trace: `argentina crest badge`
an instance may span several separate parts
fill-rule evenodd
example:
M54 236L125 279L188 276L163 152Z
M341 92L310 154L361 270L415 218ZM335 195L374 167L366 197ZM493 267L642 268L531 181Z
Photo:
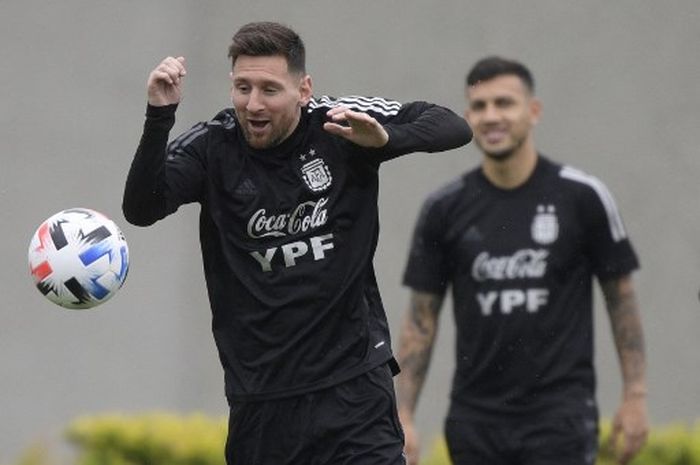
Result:
M543 245L551 244L557 240L559 232L559 224L554 205L538 205L531 227L531 231L532 239L536 242Z
M315 158L315 159L304 164L301 168L303 178L307 186L314 192L319 192L327 189L332 184L332 176L329 167L322 158Z

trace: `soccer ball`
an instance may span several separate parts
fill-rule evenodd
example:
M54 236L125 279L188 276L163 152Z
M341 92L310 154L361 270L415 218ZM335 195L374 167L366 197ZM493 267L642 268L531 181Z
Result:
M71 208L55 214L42 223L34 234L29 245L28 256L30 272L39 291L52 302L63 307L73 309L87 309L108 301L120 288L126 279L129 263L127 242L116 224L101 213L85 208Z

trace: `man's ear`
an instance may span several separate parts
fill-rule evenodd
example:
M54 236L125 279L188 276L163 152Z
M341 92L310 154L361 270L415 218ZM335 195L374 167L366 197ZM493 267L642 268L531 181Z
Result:
M310 75L306 74L301 78L299 90L300 92L300 97L299 106L306 106L309 102L313 95L312 80Z

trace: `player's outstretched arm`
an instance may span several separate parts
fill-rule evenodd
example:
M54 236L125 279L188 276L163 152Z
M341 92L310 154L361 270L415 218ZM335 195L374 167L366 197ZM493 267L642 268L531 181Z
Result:
M157 67L152 70L148 77L147 86L148 103L153 106L165 106L179 103L182 96L182 88L183 78L186 74L185 62L185 58L181 56L179 57L167 57L160 62Z
M380 120L389 136L389 141L383 149L390 158L414 152L426 152L431 153L440 152L457 148L469 143L472 137L472 132L465 119L444 107L426 102L417 101L403 104L398 114L385 121Z
M645 346L641 320L630 274L601 283L609 315L614 339L620 362L623 382L622 402L614 417L611 444L615 451L619 463L624 464L630 461L646 442L649 428L646 395L646 369Z
M413 291L411 295L410 304L403 323L399 346L399 364L402 372L397 376L397 394L399 415L405 435L405 451L408 465L417 465L420 456L419 441L413 418L418 398L426 377L437 331L439 313L443 300L442 296L425 292Z
M366 113L354 111L341 106L342 107L335 107L328 111L327 116L333 121L324 123L324 129L328 132L344 138L360 146L371 148L379 148L384 146L388 141L389 137L386 131L380 123L374 118ZM348 126L340 124L346 122Z

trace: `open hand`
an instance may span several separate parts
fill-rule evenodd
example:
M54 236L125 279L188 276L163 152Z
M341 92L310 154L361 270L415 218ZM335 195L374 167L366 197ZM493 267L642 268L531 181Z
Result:
M357 112L344 107L334 107L326 113L333 121L324 123L324 130L330 133L344 138L358 145L365 147L376 148L383 147L387 143L389 138L388 134L381 124L367 113ZM343 122L348 125L342 125Z

